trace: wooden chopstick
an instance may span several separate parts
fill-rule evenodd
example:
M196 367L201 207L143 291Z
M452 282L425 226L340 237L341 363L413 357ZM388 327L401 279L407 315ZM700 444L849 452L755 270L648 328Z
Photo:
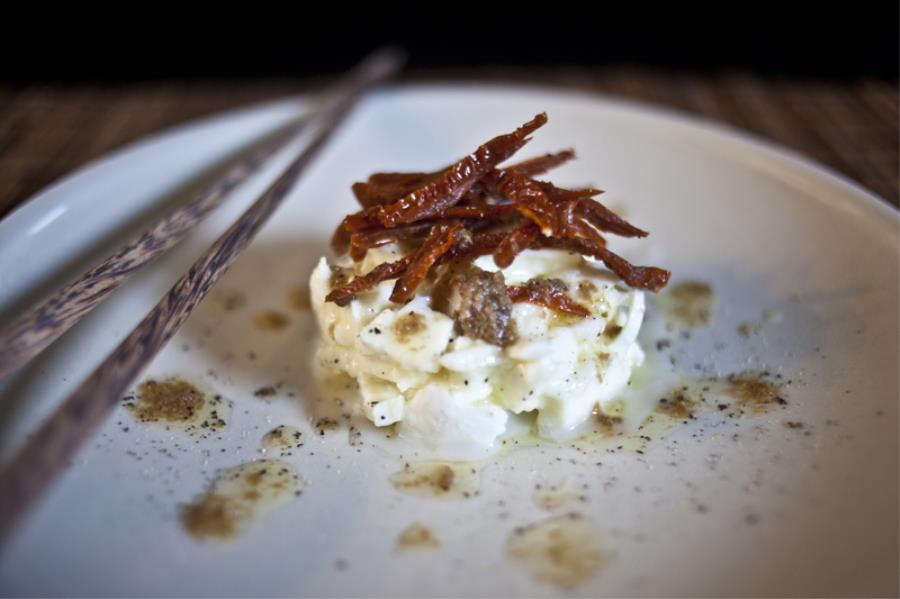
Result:
M119 250L69 284L54 292L0 330L0 379L21 368L96 307L133 274L173 247L210 212L224 201L232 191L256 172L274 154L303 131L305 118L290 123L269 136L249 152L233 161L224 173L185 204L175 208L128 242Z
M32 507L62 468L117 404L127 388L162 348L281 203L300 175L315 157L364 92L396 73L403 62L402 53L390 49L377 52L364 61L338 85L332 97L308 120L308 126L315 132L309 142L278 178L175 284L154 308L104 361L42 424L26 441L11 460L0 469L0 543L6 539L28 509Z

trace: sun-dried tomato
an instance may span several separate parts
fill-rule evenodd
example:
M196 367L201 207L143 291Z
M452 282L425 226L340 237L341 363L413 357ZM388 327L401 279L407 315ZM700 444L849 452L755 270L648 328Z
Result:
M646 237L649 233L632 225L594 199L587 198L583 198L577 201L578 209L584 218L599 229L625 237Z
M632 265L625 259L610 251L602 244L587 239L551 238L541 238L536 242L541 247L569 250L598 259L631 287L657 292L667 284L671 275L669 271L657 267L639 266Z
M535 181L554 203L560 203L573 200L578 200L592 197L604 193L603 190L594 188L566 189L557 187L551 183L544 181Z
M438 173L414 172L410 173L376 173L369 177L367 182L353 183L352 191L363 208L388 204L397 200L425 185L435 178Z
M350 244L350 233L345 228L342 223L335 229L330 242L331 247L336 253L341 254L347 252Z
M511 204L504 204L492 205L482 204L478 205L454 206L447 209L441 214L442 218L455 219L472 219L494 221L498 220L515 213L517 210L515 206Z
M358 294L369 290L384 281L400 277L407 269L412 261L412 254L393 262L380 264L367 274L356 277L347 284L332 290L324 299L328 302L333 302L340 306L344 306L350 303Z
M636 266L604 247L596 244L591 244L589 254L599 259L609 268L620 277L631 287L657 292L666 286L672 273L667 270L651 266Z
M363 209L345 217L332 238L332 246L340 253L348 251L354 260L361 260L370 248L402 241L420 245L412 254L395 262L379 265L370 272L332 291L326 299L344 305L359 293L389 279L398 278L390 298L398 303L408 301L434 266L460 264L492 253L496 264L502 268L508 267L519 253L528 248L558 248L598 259L632 287L657 291L667 284L670 273L661 268L635 266L607 249L603 232L628 237L645 237L647 232L634 226L594 199L601 189L565 189L531 178L575 158L572 150L550 153L502 168L496 166L511 157L547 119L543 113L513 132L495 137L458 162L435 172L375 173L364 182L355 183L352 189ZM587 309L572 300L560 287L561 283L534 282L509 288L510 297L545 305L557 311L584 316Z
M461 262L475 259L479 257L492 254L507 235L507 232L480 232L475 234L471 235L469 242L465 244L459 244L455 246L439 260L440 263L451 262Z
M524 250L529 248L540 234L540 230L537 224L529 220L524 220L508 233L499 244L493 253L494 263L501 268L506 268L513 262L516 256Z
M598 230L578 212L578 200L569 200L559 205L561 226L562 230L562 237L573 239L583 239L592 241L605 246L606 242Z
M506 293L514 303L526 302L546 307L558 312L581 317L590 316L590 311L582 305L573 300L568 294L568 289L564 282L558 279L532 279L523 285L509 286Z
M351 258L355 261L360 261L365 257L367 250L373 248L403 240L410 240L424 238L429 232L434 223L417 223L392 229L377 229L350 234L349 251Z
M458 223L435 225L423 244L412 256L412 261L396 283L390 297L391 301L398 303L404 303L411 299L416 289L426 277L433 264L451 249L463 229L462 225Z
M575 158L575 151L571 148L554 153L550 153L514 164L503 169L527 177L533 177L537 175L542 174Z
M542 234L546 236L558 235L557 209L541 188L538 183L524 176L509 171L495 170L484 176L484 183L491 189L496 191L513 202L518 210L538 225Z
M391 203L429 183L449 167L434 172L391 172L375 173L369 177L367 181L354 183L352 189L358 201L364 208ZM547 154L505 167L503 170L529 177L544 173L574 158L575 152L570 149ZM477 203L483 202L488 191L479 181L464 196L464 200Z
M379 228L384 227L378 218L378 206L374 206L349 215L344 220L344 227L351 232L355 232L377 227Z
M647 232L632 225L597 201L592 197L603 193L602 190L590 188L573 190L559 188L548 182L540 181L538 183L550 199L557 204L563 204L570 201L577 201L579 213L600 230L628 237L647 237Z
M429 183L449 167L433 172L382 172L372 174L366 182L358 182L353 184L352 189L357 199L364 208L391 203ZM550 153L511 165L502 169L528 177L532 177L546 172L574 158L575 154L574 150L568 149L554 153ZM476 192L473 186L472 192Z
M528 136L548 121L545 113L541 113L512 133L495 137L458 162L446 169L432 182L389 205L378 208L378 218L384 226L391 227L436 217L445 209L457 203L473 184L499 163L509 158L529 140Z

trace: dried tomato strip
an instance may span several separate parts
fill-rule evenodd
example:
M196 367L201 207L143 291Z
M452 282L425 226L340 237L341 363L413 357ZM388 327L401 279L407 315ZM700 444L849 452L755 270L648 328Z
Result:
M481 232L476 234L471 235L469 241L465 243L460 242L438 260L440 264L461 262L492 254L507 235L507 232Z
M570 200L560 205L560 219L562 231L562 236L573 239L584 239L592 241L600 245L605 246L606 242L598 230L588 221L577 212L578 206L578 200Z
M441 214L441 218L460 219L473 219L494 221L510 215L518 212L515 206L511 204L500 204L494 205L482 204L480 205L454 206L447 209Z
M385 203L385 191L382 186L375 186L362 182L352 184L351 189L358 202L363 208L367 208Z
M363 208L388 204L399 199L432 181L440 173L413 172L409 173L376 173L370 176L367 182L358 182L353 184L352 191Z
M358 261L363 259L368 249L403 240L421 238L428 234L434 223L418 223L411 225L390 229L380 229L350 234L349 252L352 259Z
M355 195L362 205L367 206L364 210L348 215L339 226L333 237L332 245L337 252L342 253L347 249L347 232L351 233L373 228L384 228L379 218L379 206L403 196L408 191L405 187L399 192L392 187L381 187L383 181L388 181L390 186L396 185L391 180L405 182L400 184L418 188L423 178L435 177L434 173L378 173L370 177L369 183L356 183L353 187ZM482 204L483 210L477 210L470 206L453 206L435 216L442 218L483 218L494 219L513 213L513 208L502 208L498 205L489 206ZM485 194L483 188L479 194ZM477 199L474 195L470 199Z
M520 212L536 223L539 227L542 234L546 236L557 235L559 230L557 219L557 209L538 183L526 177L509 171L493 170L484 177L483 181L487 187L512 201Z
M566 189L557 187L551 183L543 181L535 181L554 203L559 203L574 200L589 198L604 193L603 190L594 188L570 189Z
M348 251L352 259L357 262L362 260L369 249L396 242L398 239L396 235L389 230L382 230L369 233L357 233L350 235Z
M590 311L582 305L574 301L568 294L565 286L561 281L533 279L523 285L507 287L507 293L510 299L516 303L526 302L546 307L561 313L582 317L590 316Z
M620 256L610 251L603 245L591 240L581 239L542 238L537 241L542 247L549 247L577 252L598 259L631 287L657 292L666 286L671 275L669 271L657 267L635 266Z
M571 148L554 153L550 153L511 165L502 169L527 177L533 177L537 175L542 174L575 158L575 151Z
M356 277L347 284L332 290L325 298L325 302L333 302L340 306L345 306L355 299L356 295L372 288L386 280L397 278L404 273L412 262L413 255L410 255L393 262L380 264L367 274Z
M590 188L577 190L571 190L559 188L548 182L537 182L551 200L557 203L564 203L577 200L579 213L600 230L626 237L647 237L647 232L632 225L597 201L590 198L603 192L597 189Z
M348 250L353 260L358 261L364 258L367 250L372 248L399 241L424 237L438 221L425 221L390 229L380 228L367 229L349 235L349 243L341 240L344 244L339 251L342 253ZM452 207L443 213L442 218L448 218L472 221L470 225L474 231L495 224L509 216L517 213L515 206L508 204L503 205L459 206Z
M346 216L341 222L335 230L331 239L331 245L337 254L341 254L347 251L350 243L351 233L377 227L380 228L380 223L367 215L366 211L361 211Z
M632 225L597 201L592 199L584 198L577 201L578 209L582 216L599 229L625 237L646 237L649 233Z
M599 259L611 270L619 276L631 287L645 289L654 292L658 292L667 285L671 275L670 271L652 266L636 266L631 264L626 260L602 246L592 245L590 255Z
M392 227L439 216L444 210L457 203L463 196L478 180L499 163L509 158L529 140L528 136L548 121L545 113L541 113L511 133L495 137L458 162L446 169L432 182L389 205L378 207L377 217L385 227Z
M374 173L368 177L367 183L374 186L388 186L392 185L400 187L410 187L415 188L424 184L439 174L444 169L434 172L384 172Z
M342 222L335 230L331 238L330 245L337 254L342 254L346 252L350 245L351 237L349 232L347 231Z
M366 182L355 183L352 187L353 193L363 208L391 203L429 183L449 167L445 168L435 172L385 172L372 174ZM508 166L504 170L531 177L544 173L574 158L575 154L574 150L568 149L554 153L550 153ZM466 197L478 198L485 191L472 188Z
M349 232L357 232L373 228L392 228L399 225L385 225L381 216L385 206L399 201L408 196L421 192L424 187L421 183L424 178L432 179L441 173L379 173L381 177L395 178L401 182L384 184L374 183L357 183L353 185L354 194L365 209L346 216L338 227ZM438 217L444 217L444 214L437 214Z
M517 255L532 245L540 233L539 227L532 221L526 219L521 222L504 237L493 253L494 263L501 268L506 268L512 263Z
M378 207L377 206L354 213L349 214L342 223L346 230L350 232L355 232L376 227L381 228L383 224L378 220L377 213Z
M433 264L451 249L463 229L462 225L458 223L435 225L421 247L413 255L409 266L397 281L390 297L391 301L398 303L405 303L411 298L417 288L426 277Z
M671 273L661 268L635 266L607 249L603 232L630 237L645 237L647 232L634 226L592 198L603 191L596 189L565 189L531 178L574 158L573 150L550 153L499 169L496 165L506 160L530 140L528 136L548 120L544 112L510 134L495 137L458 162L437 172L375 173L365 182L355 183L352 189L363 209L344 218L331 241L338 252L349 251L354 260L361 260L369 249L397 241L425 239L414 253L395 262L378 265L370 272L329 293L326 299L344 306L358 294L385 280L397 278L390 298L396 302L408 302L434 265L466 261L492 253L496 264L505 269L523 249L547 247L577 252L600 260L631 287L657 291L666 285ZM517 301L529 301L565 313L587 316L587 309L570 298L563 282L534 280L525 285L509 288L510 297Z

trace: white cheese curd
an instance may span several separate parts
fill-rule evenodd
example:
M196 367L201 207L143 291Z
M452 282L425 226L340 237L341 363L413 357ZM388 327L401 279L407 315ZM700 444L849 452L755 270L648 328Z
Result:
M624 392L633 370L645 360L637 339L645 311L643 292L626 288L611 272L576 254L554 250L527 250L503 271L507 286L521 284L535 277L561 279L568 287L571 298L592 312L586 319L562 315L530 303L514 303L512 314L518 335L516 342L503 348L461 334L450 317L431 308L430 284L423 284L412 301L402 306L388 300L395 281L386 281L342 307L324 300L332 286L332 269L323 257L311 276L311 299L322 337L315 361L320 379L344 373L356 381L359 388L359 412L379 427L398 423L400 436L415 439L445 455L458 455L470 449L489 450L506 430L510 414L536 413L537 435L559 442L572 437L597 409L611 416L628 417L630 400ZM345 256L336 263L352 277L367 272L380 262L396 260L400 255L394 246L370 249L364 261L355 264ZM490 256L479 258L474 264L487 272L498 270Z

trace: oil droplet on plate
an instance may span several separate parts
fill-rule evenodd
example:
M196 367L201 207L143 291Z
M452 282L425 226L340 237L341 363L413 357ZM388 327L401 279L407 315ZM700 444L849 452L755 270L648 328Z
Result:
M714 301L714 294L710 285L704 282L696 281L685 281L672 286L666 291L659 295L657 302L673 322L687 328L694 328L707 325L711 319Z
M765 413L771 408L777 405L785 405L785 401L781 396L781 390L779 386L756 375L750 374L731 375L726 379L724 392L736 400L738 407L747 409L757 414Z
M478 492L478 480L477 471L467 463L439 462L422 462L407 465L404 469L391 476L391 482L396 489L406 493L423 496L446 498L468 498Z
M220 472L206 493L198 497L191 503L181 507L180 519L185 530L194 537L206 539L210 538L223 540L235 538L259 517L284 503L300 489L299 478L292 466L283 461L264 459L243 464Z
M602 545L599 531L591 520L579 514L574 513L548 519L514 530L507 543L507 552L510 558L529 571L537 580L565 588L574 587L592 578L607 563L607 556Z
M256 315L253 320L254 324L258 329L266 331L276 331L285 329L289 323L288 317L282 313L274 310L266 310Z
M267 451L286 453L293 449L303 445L302 438L302 433L296 427L284 425L281 425L265 433L262 439L262 446Z
M288 292L288 303L291 308L298 311L308 311L311 307L310 290L306 287L295 287Z
M656 407L656 412L677 421L682 421L693 418L695 414L701 407L701 401L691 396L688 392L687 388L682 388L671 391L667 396L660 399Z
M532 496L532 500L540 509L550 512L558 510L563 507L577 502L584 497L575 493L562 490L554 486L542 487L536 489Z
M428 527L423 524L417 522L410 525L402 531L397 540L397 549L404 551L418 551L439 548L441 544L440 540L434 532Z
M214 289L208 296L206 301L226 312L230 312L241 308L246 305L247 301L246 295L241 291L229 289Z
M137 388L136 393L125 398L125 406L138 421L146 423L161 423L169 427L182 428L191 435L204 437L225 427L231 410L231 402L203 391L194 384L179 378L169 378L161 381L149 379L141 383Z

